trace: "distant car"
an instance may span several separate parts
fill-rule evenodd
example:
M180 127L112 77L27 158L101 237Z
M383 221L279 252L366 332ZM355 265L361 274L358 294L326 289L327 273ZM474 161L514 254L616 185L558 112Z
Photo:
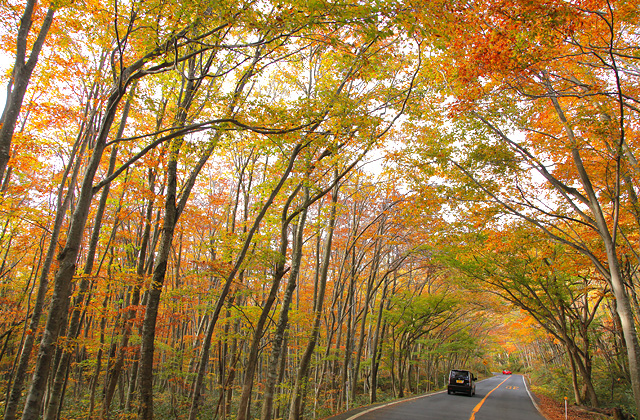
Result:
M463 393L469 396L475 395L476 388L475 383L477 377L467 370L461 370L455 369L450 371L449 377L449 381L447 389L448 394L457 393Z
M505 369L501 372L504 373L502 374L509 375L513 373L509 370Z

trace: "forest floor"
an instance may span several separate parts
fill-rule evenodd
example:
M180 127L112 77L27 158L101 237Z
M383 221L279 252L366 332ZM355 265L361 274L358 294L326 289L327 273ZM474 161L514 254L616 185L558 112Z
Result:
M540 409L545 417L549 420L565 420L565 414L564 401L557 401L551 398L541 394L536 394L536 399ZM592 420L615 419L613 410L601 410L604 412L602 413L590 411L583 407L572 405L568 406L567 420Z

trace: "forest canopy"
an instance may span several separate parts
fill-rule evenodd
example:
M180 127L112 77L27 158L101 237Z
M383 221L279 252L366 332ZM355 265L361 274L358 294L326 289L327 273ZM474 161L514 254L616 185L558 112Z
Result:
M485 376L505 368L529 375L537 391L593 407L617 407L630 414L640 413L640 346L638 342L640 241L639 166L637 161L640 75L639 4L630 0L343 1L70 1L0 0L2 77L6 90L0 129L0 393L5 420L104 418L229 418L319 418L362 405L440 389L450 368L466 368Z

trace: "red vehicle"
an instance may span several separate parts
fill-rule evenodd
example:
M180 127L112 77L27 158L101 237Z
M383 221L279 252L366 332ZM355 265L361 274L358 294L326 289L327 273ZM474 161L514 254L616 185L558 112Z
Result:
M504 373L502 374L509 375L513 373L509 370L505 369L501 372Z

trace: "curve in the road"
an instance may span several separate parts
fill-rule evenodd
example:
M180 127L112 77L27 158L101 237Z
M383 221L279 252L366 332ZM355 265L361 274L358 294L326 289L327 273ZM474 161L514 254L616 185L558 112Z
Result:
M514 375L503 378L501 374L478 382L477 387L477 396L481 397L481 401L476 403L473 398L454 395L448 395L443 391L430 394L417 396L373 407L354 413L345 413L328 419L341 420L410 420L414 419L427 420L490 420L510 419L517 418L521 420L543 420L544 418L528 388L525 378L519 375ZM524 387L520 386L518 379L522 380Z

